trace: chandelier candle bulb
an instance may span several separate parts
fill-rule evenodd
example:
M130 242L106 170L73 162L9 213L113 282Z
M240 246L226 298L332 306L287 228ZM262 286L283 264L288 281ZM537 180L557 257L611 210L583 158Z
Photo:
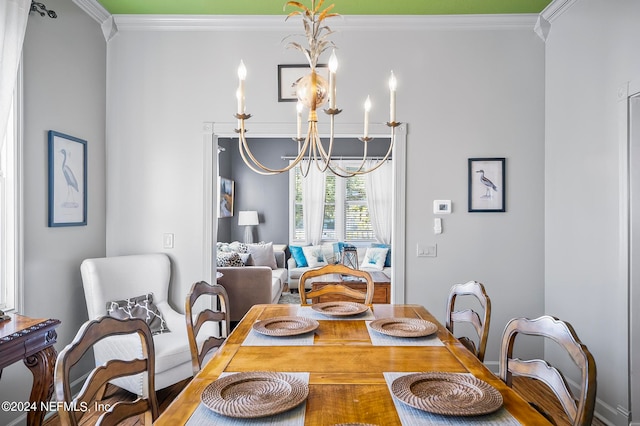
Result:
M390 122L393 123L395 122L396 112L396 95L397 81L392 70L391 75L389 79L390 97Z
M330 73L329 78L329 87L330 109L336 109L336 93L337 95L336 86L336 73L338 65L337 58L335 54L335 50L333 50L329 60L329 69Z
M371 103L370 96L367 96L367 98L364 104L365 115L364 116L364 138L368 138L369 120L369 113L371 109Z
M242 60L241 61L237 72L239 80L239 84L237 93L238 109L238 114L244 114L245 110L245 82L247 71L245 66Z

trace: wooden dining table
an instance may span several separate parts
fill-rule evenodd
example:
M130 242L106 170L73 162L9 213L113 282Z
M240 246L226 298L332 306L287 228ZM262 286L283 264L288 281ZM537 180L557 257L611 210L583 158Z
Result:
M351 317L327 317L305 305L254 305L229 336L223 345L154 423L158 425L185 425L224 424L225 418L211 411L201 400L202 392L216 380L230 373L247 372L278 372L305 375L308 379L308 396L292 419L282 424L329 425L361 423L388 426L406 424L469 424L472 419L478 424L497 424L547 425L551 424L517 394L489 370L448 331L433 315L420 305L373 304L366 313ZM389 391L391 380L398 375L421 372L437 372L470 374L494 387L502 396L503 404L499 411L506 422L498 420L484 421L484 417L468 417L467 421L423 412L432 420L421 420L422 412L407 406ZM437 325L437 331L427 344L416 343L416 338L383 338L381 343L368 321L385 318L415 318L429 321ZM314 318L320 326L302 340L261 335L252 329L256 322L276 317L292 317Z

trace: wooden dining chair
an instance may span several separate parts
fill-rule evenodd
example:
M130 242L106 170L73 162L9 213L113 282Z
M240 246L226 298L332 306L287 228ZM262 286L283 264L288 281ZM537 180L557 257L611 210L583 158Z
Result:
M57 412L62 426L77 426L87 411L85 407L92 407L102 399L107 384L114 379L145 373L145 397L139 397L133 402L120 401L110 406L108 410L99 417L96 424L104 426L119 424L123 419L144 414L144 424L151 425L158 417L158 404L154 384L155 377L154 368L155 359L153 338L149 327L143 319L130 319L122 320L106 316L85 323L80 329L71 343L64 348L58 355L55 367L54 380L57 401L64 403ZM111 359L105 364L94 368L89 374L79 394L74 398L71 392L71 370L95 344L108 343L108 337L118 335L137 335L140 339L142 350L141 358L127 360Z
M219 284L211 285L203 281L193 283L185 303L185 313L187 332L191 354L194 375L200 371L205 359L210 352L220 347L230 332L230 322L229 299L225 288ZM194 306L201 296L210 296L214 298L208 302L218 310L214 310L209 307L199 311L194 319Z
M547 315L535 319L515 318L508 322L504 331L501 345L499 363L499 376L508 386L512 387L514 375L541 381L554 393L572 425L577 426L586 426L592 423L595 404L596 390L596 366L594 358L585 345L581 343L572 326L568 323ZM562 373L556 368L548 364L545 360L537 359L523 360L513 357L514 342L518 334L534 336L541 336L555 342L567 352L569 356L580 370L579 392L574 393L568 385ZM545 402L545 397L540 397L535 401L529 401L532 405L553 422L553 416L541 407L541 402ZM521 394L525 399L529 399L527 395Z
M483 284L475 281L470 281L463 284L457 284L452 287L449 293L447 305L445 326L453 335L454 331L454 323L470 323L477 334L477 346L475 341L467 336L458 337L458 340L468 349L475 354L480 361L484 360L485 353L489 331L491 312L491 302L489 297L486 292ZM483 311L482 315L472 309L455 310L456 301L460 298L467 296L474 296L479 302Z
M308 300L326 295L343 296L360 301L368 305L372 304L375 289L373 280L371 276L367 271L354 269L342 264L330 264L317 269L312 269L303 273L299 281L299 292L301 301L301 305L309 305ZM316 290L307 291L304 283L308 280L330 274L337 274L336 281L326 281L327 284ZM344 285L344 280L343 276L353 277L363 279L366 283L366 293Z

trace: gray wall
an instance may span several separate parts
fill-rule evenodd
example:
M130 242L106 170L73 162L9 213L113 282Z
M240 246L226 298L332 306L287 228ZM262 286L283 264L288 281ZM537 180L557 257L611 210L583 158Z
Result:
M258 210L260 225L254 228L254 238L258 241L270 241L281 244L287 244L289 236L289 173L267 176L255 173L245 165L239 152L237 139L222 138L218 140L219 145L226 147L226 151L220 154L219 162L221 176L233 179L235 183L234 217L218 219L218 241L244 241L244 227L237 226L237 212L241 210ZM282 160L283 156L297 156L297 144L290 139L270 138L252 138L248 135L249 146L256 158L264 165L271 168L281 168L287 164L287 160ZM362 142L353 138L335 139L334 152L336 156L362 156ZM388 139L380 138L371 142L367 153L371 156L384 156L388 147Z
M366 24L350 26L348 17L335 23L340 66L338 105L344 110L337 119L342 123L362 123L362 104L368 93L374 102L370 121L380 123L388 120L388 91L386 84L391 68L398 78L398 120L408 124L406 177L407 183L405 283L406 302L423 304L441 320L444 316L446 296L452 284L473 279L484 282L494 302L487 363L496 367L500 335L507 320L519 315L536 316L544 313L544 43L533 33L534 16L525 24L433 25L395 18L382 22L383 18L369 17ZM108 44L107 168L108 177L107 251L110 255L161 250L161 233L175 232L176 248L169 251L176 265L171 298L178 306L192 282L202 278L203 253L202 122L232 123L236 106L237 66L242 58L248 69L246 88L247 112L253 115L251 122L295 124L294 104L276 102L277 64L302 62L299 53L285 49L280 40L301 27L283 18L279 26L252 21L184 31L160 30L131 22L120 26L119 32ZM466 213L468 157L507 157L507 213ZM454 212L443 219L443 234L433 235L432 201L436 199L452 199ZM415 257L417 243L438 244L437 258ZM540 355L543 349L534 343L527 350Z
M450 284L475 278L485 283L494 304L487 363L496 366L498 340L507 318L550 313L571 321L595 355L599 370L598 407L616 424L623 424L628 401L626 286L618 268L620 260L619 162L617 88L640 74L640 59L636 54L638 3L631 0L579 0L554 22L546 47L527 26L457 27L402 25L339 29L341 120L347 123L361 121L361 100L369 93L374 100L373 120L385 121L385 94L384 81L392 67L398 78L398 119L408 123L406 283L406 302L423 304L441 319ZM179 307L190 284L202 276L203 222L202 122L230 122L235 108L235 69L242 57L248 66L247 109L262 122L294 122L289 106L275 100L276 65L302 62L298 55L282 48L281 39L295 30L294 24L278 29L249 25L223 31L160 31L123 28L108 44L107 66L100 28L67 0L48 0L47 5L59 13L57 21L31 17L25 43L25 314L62 319L58 345L68 342L86 316L78 267L82 258L105 255L105 242L111 255L160 250L162 232L175 232L176 248L168 252L174 260L173 303ZM86 228L46 228L46 131L50 128L89 140L89 223ZM486 214L466 213L466 158L506 156L507 160L507 213ZM26 400L30 384L23 365L4 370L0 398ZM443 218L443 235L432 235L432 199L452 199L454 213ZM438 243L438 258L415 258L416 243ZM103 157L105 116L108 147L108 184ZM108 76L108 108L104 112L105 72ZM528 352L539 353L542 349L533 345ZM3 413L0 422L12 419Z
M87 320L86 308L79 267L84 258L101 256L105 255L105 166L104 157L106 45L99 26L89 17L69 0L47 0L46 5L57 12L58 19L42 18L37 15L30 15L25 38L23 55L24 75L24 277L24 315L40 318L58 318L62 323L58 330L58 351L71 341L81 324ZM47 130L54 130L86 140L88 157L88 213L87 226L51 228L47 227ZM27 401L31 387L31 372L21 363L4 370L0 384L0 400ZM22 413L0 412L0 424L9 424ZM86 364L79 367L83 374ZM19 424L27 422L23 418Z
M640 36L640 3L632 0L580 0L553 22L546 46L546 174L545 197L547 203L545 238L545 311L571 322L582 340L594 354L598 369L598 410L618 425L627 424L628 401L628 316L626 271L621 270L626 255L621 244L624 240L625 196L620 189L624 182L624 148L619 141L625 137L624 121L618 99L619 90L626 88L627 82L640 79L640 58L637 47ZM639 380L638 372L633 372L634 380Z

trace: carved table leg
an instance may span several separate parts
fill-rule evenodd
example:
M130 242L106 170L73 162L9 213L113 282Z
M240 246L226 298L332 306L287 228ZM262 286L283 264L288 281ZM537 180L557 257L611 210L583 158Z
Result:
M53 346L49 346L29 357L25 358L24 363L31 370L33 377L33 385L29 401L38 403L38 410L29 410L27 417L27 425L41 425L46 411L41 411L40 406L41 402L48 402L53 394L53 381L57 352Z

